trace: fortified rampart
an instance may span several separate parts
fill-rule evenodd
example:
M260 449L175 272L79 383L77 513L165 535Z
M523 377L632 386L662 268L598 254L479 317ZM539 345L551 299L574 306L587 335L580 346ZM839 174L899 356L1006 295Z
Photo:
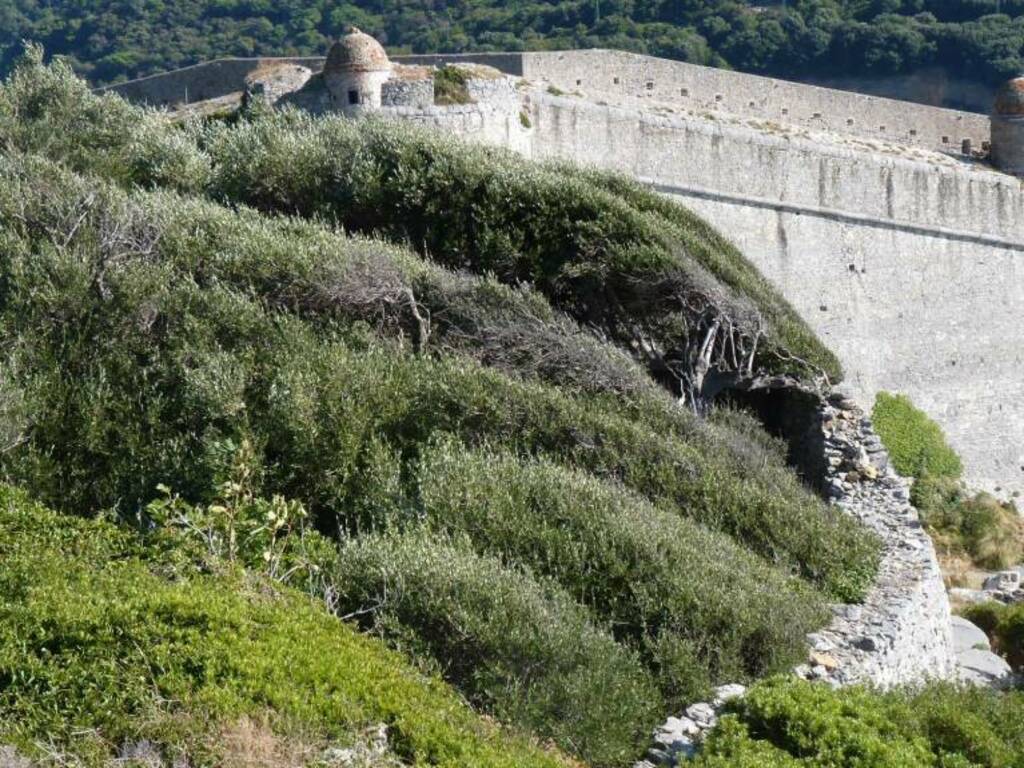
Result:
M688 110L723 112L808 128L936 149L960 152L966 139L974 150L987 148L990 133L989 116L729 71L619 51L597 49L557 52L446 54L394 57L395 62L411 64L481 63L528 80L545 81L561 91L583 93L589 100L630 98L675 105ZM109 87L133 101L167 105L211 99L244 89L246 77L268 63L293 62L318 71L324 65L323 57L298 58L241 58L221 59Z
M579 52L400 57L402 64L473 63L491 65L534 84L495 101L482 92L474 105L385 108L385 114L438 127L475 140L507 146L530 157L567 159L625 172L681 200L730 237L791 302L843 362L857 400L867 407L881 389L905 392L942 425L965 460L968 479L978 486L1010 492L1024 489L1024 350L1021 318L1024 311L1024 196L1020 181L960 156L960 143L967 137L976 148L989 139L988 117L612 52ZM224 60L114 88L135 101L173 102L185 93L216 96L244 89L246 77L272 60ZM322 60L294 60L315 70Z
M858 399L868 407L879 389L904 392L941 423L966 461L968 476L976 485L1006 492L1024 489L1024 348L1021 319L1024 308L1024 194L1018 179L988 170L944 162L942 156L908 157L892 146L890 153L761 130L720 120L682 119L542 94L533 98L531 155L538 158L565 158L623 171L677 197L729 237L782 292L842 360Z
M624 97L678 106L687 110L723 112L802 127L960 153L964 140L969 140L973 149L981 150L989 144L989 116L956 111L847 91L837 90L607 49L556 52L527 52L520 54L476 54L399 57L395 60L427 64L443 62L481 62L532 81L544 81L567 93L578 92L589 100L619 101Z

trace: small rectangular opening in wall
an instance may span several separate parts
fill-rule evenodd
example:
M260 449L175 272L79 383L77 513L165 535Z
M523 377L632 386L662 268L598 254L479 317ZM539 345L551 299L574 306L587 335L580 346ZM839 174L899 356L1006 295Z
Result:
M910 129L909 131L909 135L913 137L914 137L918 135L918 131L915 129Z
M789 112L788 108L782 108L781 110L781 114L783 115L787 115L790 113Z
M755 101L749 101L748 103L748 107L753 108L757 107Z
M581 79L577 79L576 81L576 85L579 86L583 85L582 84L582 80Z
M715 96L715 100L716 102L720 102L723 100L723 96L720 94L716 94Z
M853 126L854 124L854 119L849 117L846 121L847 126Z
M961 151L963 155L967 156L971 156L973 152L972 140L970 138L966 138L962 140Z
M689 96L689 92L688 88L682 88L680 92L681 96L685 97Z
M818 112L814 112L812 116L815 119L819 119L822 117L822 113Z
M359 90L348 90L348 103L351 105L359 105Z
M941 139L942 144L948 144L949 142L949 137L947 136L942 136Z
M990 142L986 141L982 141L981 148L983 152L989 152L990 150Z
M886 126L884 125L879 126L879 132L885 132L886 130Z
M615 85L619 85L620 83L620 78L618 77L614 77L613 82Z
M646 84L646 89L649 91L654 89L654 82L649 80Z

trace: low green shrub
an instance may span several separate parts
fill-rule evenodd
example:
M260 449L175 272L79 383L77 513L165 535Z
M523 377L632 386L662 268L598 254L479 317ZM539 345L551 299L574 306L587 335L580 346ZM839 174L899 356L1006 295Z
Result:
M443 66L434 72L434 103L441 106L454 105L463 105L471 102L468 86L469 74L465 69L457 66Z
M522 461L505 452L467 451L448 442L434 448L421 459L418 477L421 507L417 511L428 523L450 534L468 536L478 548L552 577L611 626L616 636L642 649L651 657L669 706L678 707L704 696L710 680L741 680L787 669L804 658L805 635L827 619L827 607L796 582L766 565L726 537L657 507L620 486L543 460ZM678 653L685 645L691 653Z
M874 426L888 451L894 466L901 474L917 478L927 475L942 477L959 477L962 471L960 458L947 443L940 427L925 414L914 406L905 395L878 392L872 414Z
M895 768L960 767L1011 768L1024 762L1024 732L1018 727L1024 716L1024 694L1003 694L990 690L935 684L921 690L878 693L859 688L834 689L788 677L768 680L752 688L744 699L729 703L729 711L706 741L701 754L692 764L697 768L804 766L826 768L856 768L862 766L883 766Z
M1024 672L1024 604L1008 605L992 602L967 607L963 612L963 616L986 632L992 642L993 648L1007 659L1016 672Z
M42 745L65 760L108 766L122 744L149 740L168 758L206 764L235 764L243 755L233 755L225 732L248 718L263 723L262 742L297 740L307 760L329 744L343 746L356 742L364 727L387 723L390 748L396 756L416 765L551 766L566 764L476 717L447 686L408 667L401 657L351 629L301 595L234 571L217 576L178 572L171 579L162 574L168 566L130 534L105 523L60 516L30 502L22 494L0 486L0 740L35 755Z
M912 491L912 503L920 510L922 519L941 551L953 555L963 555L982 568L1001 571L1024 560L1024 522L1014 504L1001 501L986 493L971 494L954 478L925 475L915 481Z
M565 747L595 766L627 765L645 747L651 728L665 711L653 682L634 654L617 645L611 637L593 626L586 611L551 584L546 587L526 575L506 568L496 559L480 556L464 545L414 530L400 536L364 536L341 547L334 576L339 611L354 613L367 628L377 631L414 657L435 659L441 674L467 694L470 700L510 722L517 723Z

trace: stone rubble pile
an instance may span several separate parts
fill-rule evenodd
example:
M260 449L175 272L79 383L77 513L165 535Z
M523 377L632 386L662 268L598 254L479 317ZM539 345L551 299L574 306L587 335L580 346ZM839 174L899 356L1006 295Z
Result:
M888 455L870 420L854 401L836 393L820 406L819 412L827 470L821 484L832 503L876 533L883 544L877 578L862 605L832 605L833 619L829 626L808 636L808 659L793 670L796 675L836 686L865 683L884 688L931 679L952 679L958 675L949 604L934 547L910 501L910 484L892 469ZM657 730L646 760L636 763L634 768L650 768L655 765L676 765L694 755L705 733L713 727L727 698L744 694L743 686L725 686L717 690L714 702L691 705L683 717L670 717Z
M1011 569L994 574L985 579L981 590L955 588L950 590L950 596L963 603L981 603L995 601L1007 604L1013 604L1024 603L1024 564Z
M695 756L698 746L708 732L714 728L725 705L729 700L741 697L747 692L745 686L734 684L720 686L715 689L712 701L692 704L686 709L684 714L678 717L669 717L655 732L653 736L654 745L648 750L647 759L634 763L634 768L652 768L659 765L676 765Z

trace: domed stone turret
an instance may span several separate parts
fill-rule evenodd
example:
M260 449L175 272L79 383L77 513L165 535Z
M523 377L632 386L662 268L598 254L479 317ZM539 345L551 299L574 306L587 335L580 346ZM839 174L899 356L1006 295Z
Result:
M991 119L991 158L994 165L1002 171L1024 177L1024 77L1019 77L1005 83L998 91Z
M382 85L390 78L391 64L384 49L377 40L353 27L344 37L333 45L328 53L323 72L324 83L336 107L351 113L380 107Z

